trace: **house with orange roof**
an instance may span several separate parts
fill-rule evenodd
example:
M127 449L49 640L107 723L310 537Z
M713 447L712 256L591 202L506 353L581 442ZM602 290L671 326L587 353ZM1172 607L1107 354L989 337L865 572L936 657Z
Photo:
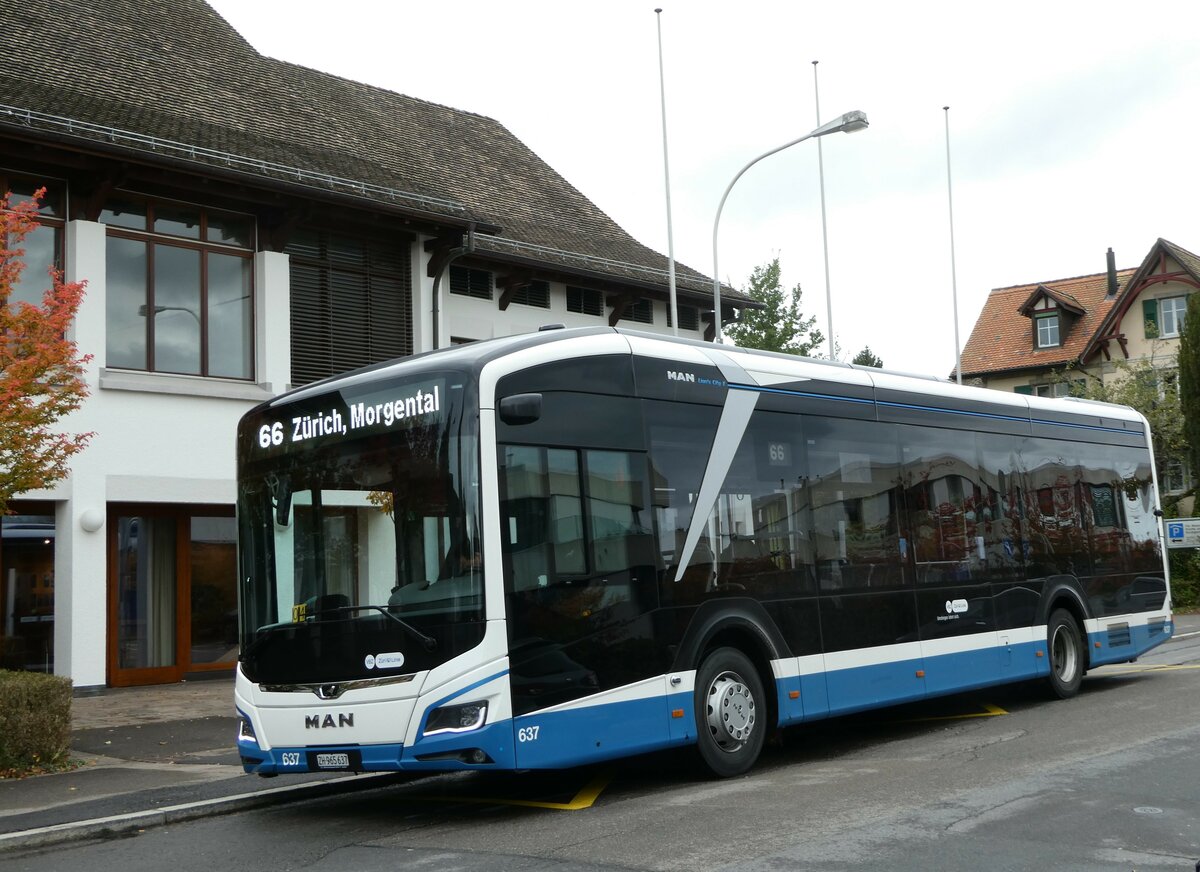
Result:
M1172 380L1189 295L1200 288L1200 257L1160 237L1137 268L1118 270L1110 248L1106 272L993 289L990 293L961 355L962 381L1004 391L1043 396L1064 396L1093 379L1108 384L1120 377L1119 361L1147 361L1164 372L1163 385ZM1169 464L1159 485L1165 493L1183 492L1190 486L1192 477L1184 462Z

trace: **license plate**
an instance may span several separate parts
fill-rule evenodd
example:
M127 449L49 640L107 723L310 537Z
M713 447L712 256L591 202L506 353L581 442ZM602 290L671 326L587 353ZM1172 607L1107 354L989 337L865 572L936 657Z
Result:
M316 764L318 769L345 769L349 767L350 763L349 755L345 753L318 753L316 756Z

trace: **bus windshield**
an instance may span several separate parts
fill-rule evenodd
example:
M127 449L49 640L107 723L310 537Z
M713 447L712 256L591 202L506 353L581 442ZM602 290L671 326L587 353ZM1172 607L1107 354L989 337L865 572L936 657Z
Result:
M463 422L461 390L429 380L395 384L365 400L336 394L305 403L303 408L272 408L243 423L238 505L242 547L242 663L248 676L262 684L332 682L406 674L446 660L473 644L462 626L483 620L482 560L478 496L478 445L474 421ZM417 411L404 415L403 402L418 396Z

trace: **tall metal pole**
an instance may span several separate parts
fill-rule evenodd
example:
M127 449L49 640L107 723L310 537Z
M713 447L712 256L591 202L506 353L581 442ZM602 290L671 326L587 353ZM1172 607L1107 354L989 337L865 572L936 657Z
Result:
M950 142L949 123L948 116L949 106L944 106L945 122L947 174L950 232L950 251L951 255L954 337L956 361L955 368L957 383L962 385L961 361L956 274L954 230L953 207L951 175Z
M827 318L829 349L829 360L833 361L835 357L834 344L831 287L830 280L826 213L825 190L823 172L823 156L822 141L817 139L819 167L820 194L825 280L827 305ZM814 88L817 126L821 124L819 104L819 92L817 76L817 68L818 60L812 61L814 76Z
M667 120L665 98L665 82L663 61L661 27L661 8L656 8L660 81L660 96L662 120L662 132L666 210L668 243L668 272L670 317L674 336L679 336L679 324L676 287L675 262L673 247L673 232L668 149Z

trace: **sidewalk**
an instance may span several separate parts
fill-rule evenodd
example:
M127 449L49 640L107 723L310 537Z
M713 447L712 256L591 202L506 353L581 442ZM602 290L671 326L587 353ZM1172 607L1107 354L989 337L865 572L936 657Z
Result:
M398 776L325 773L265 779L243 773L235 743L237 720L233 713L233 680L214 679L151 687L109 689L98 694L73 699L71 757L84 765L70 772L19 779L0 780L0 852L131 830L179 820L277 802L375 786Z

